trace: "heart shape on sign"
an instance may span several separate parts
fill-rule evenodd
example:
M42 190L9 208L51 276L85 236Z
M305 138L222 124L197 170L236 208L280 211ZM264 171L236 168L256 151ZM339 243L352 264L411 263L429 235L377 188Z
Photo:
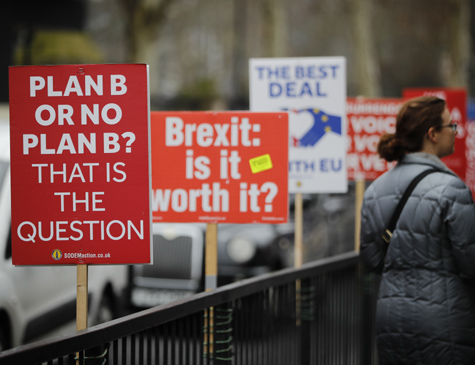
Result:
M341 121L341 117L330 115L319 109L309 108L304 109L283 109L288 111L289 115L290 145L294 147L312 147L327 133L333 132L341 135L342 131Z
M314 120L313 116L309 113L307 109L300 110L292 109L293 110L288 110L289 114L289 125L290 135L295 138L299 140L311 129L314 124Z

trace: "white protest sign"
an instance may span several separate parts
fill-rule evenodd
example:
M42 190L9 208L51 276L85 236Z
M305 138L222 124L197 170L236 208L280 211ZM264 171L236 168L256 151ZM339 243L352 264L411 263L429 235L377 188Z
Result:
M346 146L346 60L342 57L304 57L302 58L263 58L250 60L250 110L255 111L287 111L289 116L289 193L342 193L347 191Z

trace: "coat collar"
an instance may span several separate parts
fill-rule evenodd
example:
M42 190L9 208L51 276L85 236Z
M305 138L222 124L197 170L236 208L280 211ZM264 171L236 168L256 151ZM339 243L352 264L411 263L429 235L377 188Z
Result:
M446 171L454 175L456 174L448 168L438 157L432 154L421 152L416 152L414 153L410 153L406 154L400 162L401 165L408 164L418 164L427 165L433 167L442 171Z

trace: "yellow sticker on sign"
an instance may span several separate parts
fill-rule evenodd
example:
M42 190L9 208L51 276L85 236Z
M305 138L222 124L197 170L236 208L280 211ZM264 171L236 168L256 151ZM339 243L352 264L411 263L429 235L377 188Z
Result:
M266 153L266 155L259 156L251 159L249 161L252 173L256 173L271 169L273 167L270 155Z

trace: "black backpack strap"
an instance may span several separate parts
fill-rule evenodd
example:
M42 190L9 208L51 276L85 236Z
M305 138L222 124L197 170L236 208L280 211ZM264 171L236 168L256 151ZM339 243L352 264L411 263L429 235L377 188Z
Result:
M407 200L418 183L426 176L432 173L437 172L445 172L440 170L434 169L429 169L424 171L418 175L414 178L406 189L393 214L388 227L383 234L382 237L385 242L389 244L391 237L401 213Z

